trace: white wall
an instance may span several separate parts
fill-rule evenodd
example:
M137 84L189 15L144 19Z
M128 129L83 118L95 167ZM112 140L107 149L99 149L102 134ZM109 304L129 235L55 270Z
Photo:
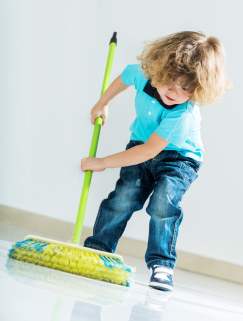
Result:
M177 244L177 249L237 264L243 265L243 252L242 169L242 92L241 83L242 65L241 61L242 44L240 31L243 27L240 2L236 1L227 2L207 0L203 1L124 1L80 1L47 0L38 1L0 0L0 142L1 146L0 165L0 203L6 205L66 221L75 222L84 176L80 169L80 159L88 156L93 130L90 120L90 109L99 100L111 35L116 30L118 34L118 44L115 55L111 77L112 82L128 64L137 63L136 57L143 48L142 40L184 30L204 31L208 35L216 35L223 43L226 50L228 75L234 85L234 89L226 94L220 104L206 107L202 111L202 136L205 150L204 163L197 179L190 188L181 203L184 213ZM135 118L134 101L135 89L131 88L111 103L108 121L101 131L97 157L102 157L124 150L130 136L129 126ZM120 168L93 174L84 226L92 227L101 201L114 189ZM143 210L135 213L128 225L124 235L147 242L149 217L145 210L147 202Z

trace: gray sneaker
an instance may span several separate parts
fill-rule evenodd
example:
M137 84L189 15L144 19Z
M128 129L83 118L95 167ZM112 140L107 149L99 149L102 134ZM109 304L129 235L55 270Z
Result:
M149 286L156 289L164 291L172 291L173 289L173 282L172 280L173 270L169 268L159 265L155 265L150 268L151 274L151 276Z

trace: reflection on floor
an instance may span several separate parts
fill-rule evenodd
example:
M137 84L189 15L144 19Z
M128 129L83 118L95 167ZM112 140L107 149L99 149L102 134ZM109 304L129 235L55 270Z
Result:
M11 242L0 240L0 321L7 321L17 320L22 321L42 320L60 321L68 320L72 321L111 320L116 321L155 320L183 320L192 321L230 320L238 321L243 320L243 286L183 271L176 269L174 275L174 292L164 292L153 289L148 286L149 278L149 273L143 260L130 257L125 257L126 264L138 267L135 276L135 281L130 288L85 278L35 265L22 262L16 260L8 259L7 252L11 247Z

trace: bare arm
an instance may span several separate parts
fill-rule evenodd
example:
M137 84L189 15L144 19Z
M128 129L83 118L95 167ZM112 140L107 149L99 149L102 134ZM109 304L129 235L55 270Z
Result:
M167 146L169 142L165 140L156 133L153 133L147 141L146 143L136 146L122 152L118 153L102 158L89 157L81 160L81 169L84 173L87 170L98 171L102 171L108 168L113 168L130 166L138 164L146 161L153 158Z
M122 82L120 74L111 84L107 89L102 95L99 100L92 109L91 112L91 123L94 125L97 117L102 117L103 121L102 126L104 125L107 119L108 115L108 111L109 103L122 92L131 87L130 85L126 85Z
M100 99L100 101L104 104L108 104L117 96L122 92L126 90L128 88L132 86L130 85L126 85L122 82L121 77L121 75L119 75L110 85L107 89L102 95Z
M146 161L154 157L166 147L170 143L154 132L147 141L146 143L136 146L122 152L118 153L102 158L102 163L101 168L112 168L129 166L138 164Z

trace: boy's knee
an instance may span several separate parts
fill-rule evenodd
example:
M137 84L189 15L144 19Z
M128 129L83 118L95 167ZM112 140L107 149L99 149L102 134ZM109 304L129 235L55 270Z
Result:
M181 209L178 205L178 200L176 199L180 196L178 194L176 198L170 194L165 191L167 190L164 190L160 192L154 192L150 198L146 211L150 216L156 216L162 218L166 218L174 216L176 216L180 213Z

